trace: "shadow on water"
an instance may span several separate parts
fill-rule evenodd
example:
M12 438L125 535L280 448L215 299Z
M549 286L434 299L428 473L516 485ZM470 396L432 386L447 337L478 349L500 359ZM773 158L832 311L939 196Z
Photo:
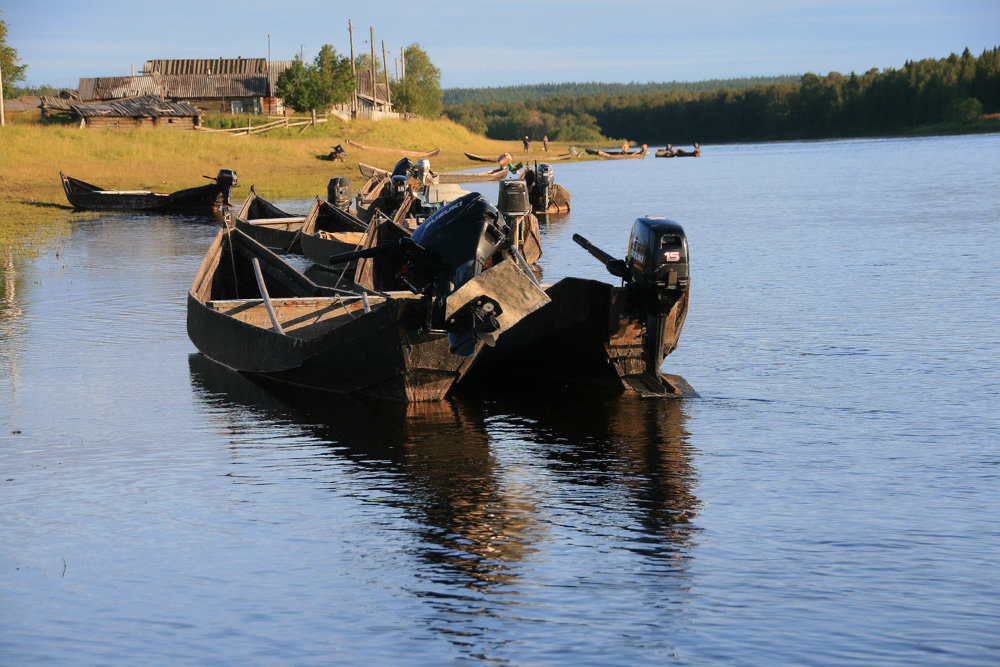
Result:
M686 570L693 530L690 525L699 504L691 489L694 480L681 401L606 400L561 394L557 404L541 393L467 394L438 403L414 404L369 403L342 396L317 396L283 386L258 382L217 364L197 353L189 356L192 387L197 398L222 415L250 412L252 421L293 425L325 448L318 458L352 463L392 479L392 493L378 495L378 502L403 510L415 524L411 550L430 570L430 578L438 584L418 595L442 599L505 588L517 583L519 567L553 528L551 513L566 514L566 508L549 506L564 503L581 521L573 529L613 536L624 548L673 572Z

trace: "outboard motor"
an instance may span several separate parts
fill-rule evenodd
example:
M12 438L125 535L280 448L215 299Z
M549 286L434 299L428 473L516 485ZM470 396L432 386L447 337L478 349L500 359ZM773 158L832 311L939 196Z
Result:
M550 164L540 164L537 170L535 188L538 201L538 209L541 213L547 211L549 204L552 186L554 183L554 170Z
M397 278L412 291L425 297L428 308L426 326L429 330L445 330L449 332L451 351L462 356L473 356L477 340L490 336L500 328L496 318L503 312L498 302L482 294L443 321L447 296L481 273L489 260L507 244L504 221L499 211L483 195L473 192L456 199L429 216L410 237L397 242L333 256L329 262L338 263L385 254L397 254L403 261Z
M351 183L349 177L336 177L329 180L327 191L327 201L337 208L343 211L348 211L352 200L351 191Z
M230 195L232 188L236 187L238 182L238 176L236 170L226 169L220 169L217 175L214 179L219 186L223 197L223 205L230 206Z
M389 187L389 194L394 201L398 201L402 200L407 190L409 175L413 168L413 162L408 158L402 158L394 167L391 176Z
M523 180L517 179L499 181L498 207L507 222L508 235L511 239L513 248L520 248L523 240L523 224L525 216L532 211L529 199L527 183Z
M417 179L424 185L428 184L433 178L429 159L423 158L419 160L413 170L414 176Z
M665 355L666 331L672 307L688 292L690 286L688 245L684 230L678 223L661 218L644 217L635 220L630 236L626 260L617 259L596 247L581 236L574 234L573 239L604 264L612 274L622 278L630 289L632 313L647 325L644 341L647 374L659 379L659 366Z

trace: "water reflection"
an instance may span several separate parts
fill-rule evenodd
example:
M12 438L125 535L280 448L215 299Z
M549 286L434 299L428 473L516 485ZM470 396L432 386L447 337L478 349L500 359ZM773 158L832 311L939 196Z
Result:
M684 409L681 401L600 400L565 396L554 406L550 396L464 394L443 403L403 405L361 402L347 397L318 399L272 385L261 385L195 354L189 357L192 384L196 397L210 407L213 418L232 435L233 448L257 448L252 438L238 436L249 420L264 428L294 427L294 431L324 447L304 465L314 465L317 459L360 467L372 502L399 509L413 524L406 550L424 566L409 574L423 582L411 593L427 601L437 615L427 621L445 634L464 630L474 616L500 613L481 606L483 593L517 593L535 552L567 541L617 546L645 560L647 573L673 576L685 573L693 545L691 524L699 503L692 490L694 476L684 423ZM578 559L588 548L571 550Z

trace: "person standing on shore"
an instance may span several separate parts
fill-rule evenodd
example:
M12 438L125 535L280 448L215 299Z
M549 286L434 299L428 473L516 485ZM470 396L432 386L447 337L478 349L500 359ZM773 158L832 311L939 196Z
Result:
M548 145L548 139L547 135L544 135L542 140L543 146L543 151L547 153Z
M523 148L525 151L529 151L529 139L527 135L525 135L523 139Z

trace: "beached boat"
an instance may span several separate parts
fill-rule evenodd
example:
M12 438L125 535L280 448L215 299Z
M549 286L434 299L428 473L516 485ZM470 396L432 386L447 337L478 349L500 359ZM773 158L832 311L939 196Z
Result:
M660 373L661 361L677 347L689 300L688 246L683 229L677 224L660 218L640 218L634 223L626 259L618 259L598 249L577 234L573 238L604 264L613 275L623 279L624 285L616 286L600 281L573 277L565 278L545 289L551 303L526 317L499 338L496 347L484 350L468 380L497 382L501 377L559 385L587 385L613 392L649 397L697 396L696 392L679 376Z
M465 154L467 158L473 161L493 163L498 163L503 157L503 155L491 156L485 156L473 154L466 152Z
M208 177L213 183L167 194L155 193L144 190L109 190L59 173L68 202L76 209L101 211L143 211L211 216L218 207L231 205L229 199L231 191L237 184L237 174L233 170L221 169L216 177Z
M646 151L641 148L631 152L610 152L601 150L595 151L598 158L602 160L642 159L645 158Z
M440 153L440 148L435 148L428 151L420 151L372 146L359 143L348 138L345 142L354 147L364 150L387 152L408 157L423 158L428 158L436 156Z
M441 184L458 184L480 182L493 182L503 180L509 174L509 170L505 168L499 168L482 172L431 172L432 180ZM374 166L358 162L359 172L367 179L374 178L382 178L392 175L389 171Z
M439 401L468 370L486 342L491 342L522 318L547 303L547 297L516 262L506 257L505 241L496 210L477 194L441 211L437 221L429 221L413 238L386 248L372 248L369 252L396 254L403 259L408 291L373 292L362 288L347 291L318 286L275 254L236 228L222 228L209 249L189 290L187 324L190 340L205 356L234 370L308 388L399 401Z

